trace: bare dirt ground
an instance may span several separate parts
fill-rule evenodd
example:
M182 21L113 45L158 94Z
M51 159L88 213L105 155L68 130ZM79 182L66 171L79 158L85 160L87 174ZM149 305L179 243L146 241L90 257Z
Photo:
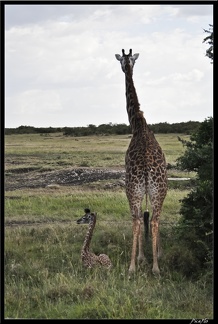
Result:
M108 188L110 189L115 186L119 186L123 187L125 184L124 180L125 178L125 171L123 170L98 169L90 168L68 168L63 170L49 171L43 171L36 168L32 168L28 168L8 169L5 176L5 191L10 191L22 189L39 188L44 188L48 187L53 188L60 185L73 186L84 185L97 182L102 180L106 180L104 184L104 188ZM40 222L18 220L20 221L5 221L5 227L20 226L38 226L43 225L46 223L54 223L53 221L49 220L44 220ZM59 224L71 223L71 221L65 220L61 221L54 221ZM7 199L17 199L22 198L19 196L8 196Z
M44 188L48 186L57 185L68 185L66 186L83 185L102 180L111 180L118 179L120 185L124 185L125 171L123 170L99 169L85 168L69 168L62 170L50 171L46 171L38 170L34 168L26 168L20 169L10 169L6 171L5 178L5 191L10 191L19 189L32 188Z

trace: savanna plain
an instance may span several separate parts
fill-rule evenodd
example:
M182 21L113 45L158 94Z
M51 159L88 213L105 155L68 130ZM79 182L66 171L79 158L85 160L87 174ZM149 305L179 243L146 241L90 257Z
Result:
M130 140L129 135L73 137L67 137L60 133L52 134L5 135L5 199L4 212L5 216L4 243L4 319L182 319L207 321L213 318L213 286L203 277L195 280L189 272L188 262L179 264L175 252L180 249L179 242L173 237L174 230L181 216L179 212L182 199L190 192L195 174L178 171L175 160L184 153L184 149L176 134L155 135L165 154L168 165L168 191L163 208L160 223L161 243L163 251L159 264L161 272L160 278L152 274L152 261L151 242L145 245L146 263L138 265L136 273L129 279L128 270L130 260L132 240L132 225L129 207L125 192L124 156ZM113 267L110 271L101 268L87 269L82 266L80 255L88 225L79 225L75 221L84 215L84 207L97 212L97 221L90 248L95 254L106 253L111 259ZM189 136L179 134L181 138L188 140ZM189 178L182 181L175 178Z

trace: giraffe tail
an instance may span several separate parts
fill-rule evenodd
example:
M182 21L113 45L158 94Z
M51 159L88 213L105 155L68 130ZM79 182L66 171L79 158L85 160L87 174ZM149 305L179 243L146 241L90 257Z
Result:
M145 238L146 242L148 242L149 234L149 213L150 212L146 211L144 213L144 222Z

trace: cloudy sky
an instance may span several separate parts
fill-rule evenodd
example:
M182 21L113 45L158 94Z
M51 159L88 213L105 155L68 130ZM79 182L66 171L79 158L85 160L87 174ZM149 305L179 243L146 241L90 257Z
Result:
M73 4L61 5L7 5L5 10L5 128L16 127L23 125L38 127L72 127L113 123L129 123L126 111L125 80L120 64L115 58L115 54L121 54L122 47L127 53L131 47L133 52L140 54L134 68L134 82L141 107L149 124L164 122L173 123L191 121L202 121L213 114L213 66L205 53L209 45L202 42L208 34L204 32L213 22L213 5L197 4L190 5L180 4L109 5L77 5Z

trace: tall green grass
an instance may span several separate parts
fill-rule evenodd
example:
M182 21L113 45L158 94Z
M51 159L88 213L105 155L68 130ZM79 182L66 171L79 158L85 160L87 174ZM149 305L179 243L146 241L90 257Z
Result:
M92 250L96 253L107 252L113 263L113 269L109 271L102 269L84 269L80 260L80 251L87 226L71 224L53 225L49 224L36 227L16 227L6 231L5 272L5 318L38 318L53 319L57 318L78 319L174 319L213 318L212 295L211 288L206 287L203 280L195 282L187 279L174 269L169 267L166 260L160 261L160 266L162 270L161 278L155 278L151 273L151 257L147 263L139 268L134 276L130 280L127 272L130 258L131 240L131 223L107 224L99 220L92 242ZM165 236L164 248L170 239Z
M173 230L180 218L180 200L188 194L190 187L170 187L164 203L161 219L161 239L163 254L159 262L162 275L158 279L151 274L152 262L151 241L146 248L146 263L137 266L136 274L129 279L128 270L130 260L132 240L132 226L128 203L124 189L118 186L106 188L104 180L83 186L63 186L5 191L5 258L4 269L5 279L4 310L5 318L42 319L190 319L213 319L213 292L212 283L205 277L196 280L193 275L197 266L191 256L175 239ZM13 174L13 170L32 167L37 170L62 169L84 165L88 167L124 168L124 155L130 139L126 136L74 138L65 138L61 134L46 137L35 135L27 135L5 136L6 148L5 152L6 172ZM113 269L109 271L100 268L86 269L82 266L80 254L85 234L87 230L87 225L77 225L75 220L83 215L86 207L97 212L97 222L91 245L92 252L108 254L113 263ZM175 164L175 160L183 150L175 135L158 135L158 140L165 151L168 162ZM169 176L177 177L182 175L176 169L172 169Z
M50 167L53 168L62 168L68 166L107 167L124 167L124 156L130 141L130 136L125 135L109 136L103 136L71 137L67 137L60 134L54 134L44 137L37 134L26 134L22 135L9 135L5 136L6 154L6 160L9 164L5 166L7 171L8 168L18 168L18 161L21 168L22 164L25 167L35 165L42 168ZM176 159L185 150L180 141L178 141L177 134L158 134L156 137L160 144L166 156L167 163L174 163ZM181 136L182 138L187 140L190 137L186 135Z

